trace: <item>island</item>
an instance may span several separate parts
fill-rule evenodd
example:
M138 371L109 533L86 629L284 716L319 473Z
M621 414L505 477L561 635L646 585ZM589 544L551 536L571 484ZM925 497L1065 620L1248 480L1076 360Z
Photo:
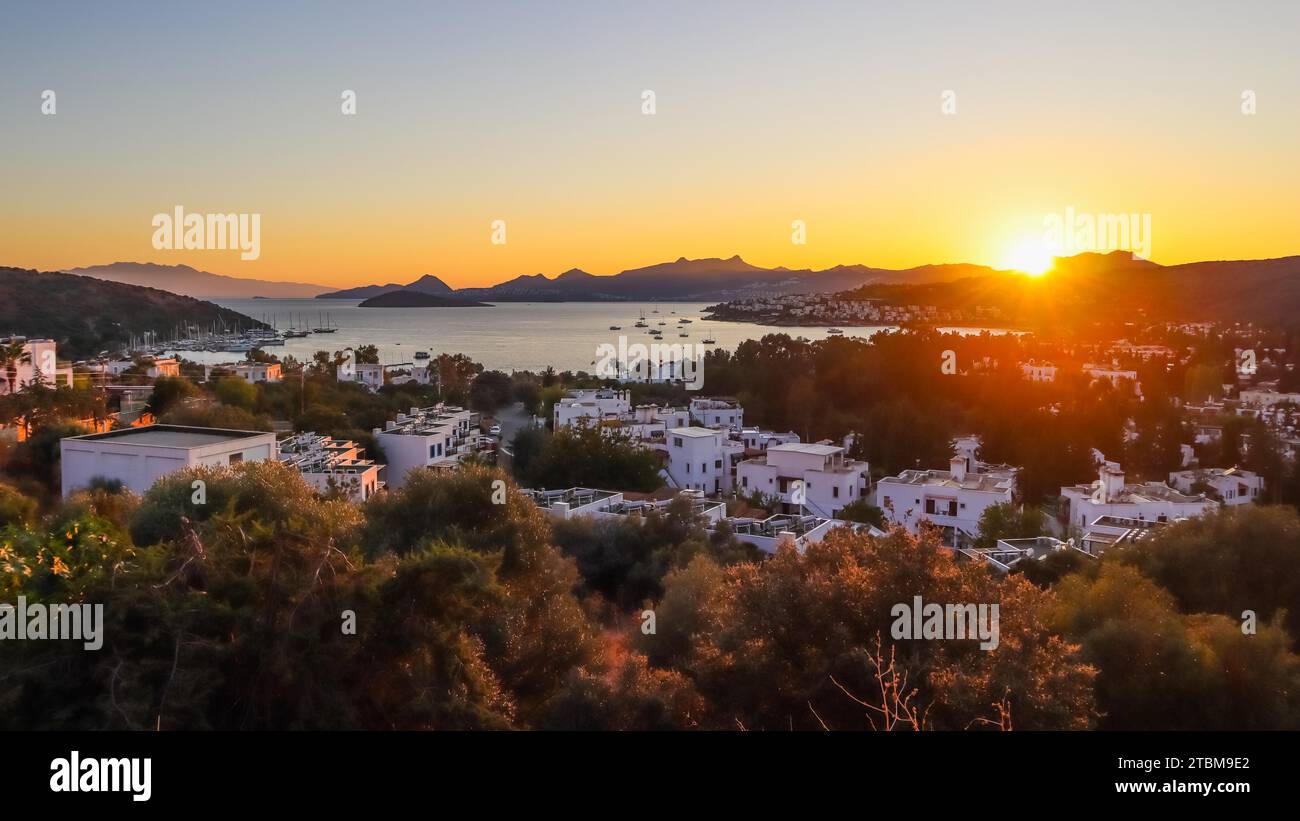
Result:
M359 303L358 307L492 307L491 304L469 300L446 297L410 290L397 290L369 298Z

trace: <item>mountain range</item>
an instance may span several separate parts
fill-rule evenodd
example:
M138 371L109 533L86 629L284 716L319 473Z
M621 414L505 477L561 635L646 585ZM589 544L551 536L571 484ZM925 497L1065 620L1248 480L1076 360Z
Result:
M153 263L117 262L111 264L69 269L63 273L92 277L103 280L169 291L173 293L202 299L221 298L295 298L312 297L329 290L326 286L304 283L272 281L240 278L201 271L186 265L161 265Z

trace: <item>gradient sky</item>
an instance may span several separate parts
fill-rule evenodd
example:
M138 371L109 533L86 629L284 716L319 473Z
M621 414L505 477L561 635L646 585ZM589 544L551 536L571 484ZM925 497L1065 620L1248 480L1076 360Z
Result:
M0 41L0 265L56 269L124 260L181 263L229 275L347 285L436 274L454 286L488 285L522 273L554 274L574 266L602 275L674 258L741 255L754 264L820 268L846 262L898 268L939 261L1003 264L1016 244L1042 237L1044 215L1065 211L1151 214L1155 261L1276 257L1300 253L1300 2L684 3L275 3L30 3L4 9ZM151 246L151 217L179 205L196 212L254 212L262 214L261 257L245 262L233 251L158 251ZM343 89L358 93L357 116L339 113ZM490 244L493 219L507 220L507 245ZM40 114L42 90L57 92L57 115ZM641 90L657 92L657 114L641 114ZM794 219L807 222L807 245L789 241ZM1241 93L1256 92L1258 114L1241 114ZM941 114L941 93L956 92L957 115Z

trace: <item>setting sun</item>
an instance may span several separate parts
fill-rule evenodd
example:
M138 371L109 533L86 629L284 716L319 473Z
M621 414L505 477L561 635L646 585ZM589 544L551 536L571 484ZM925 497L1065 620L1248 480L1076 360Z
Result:
M1001 267L1022 272L1035 277L1044 275L1051 269L1054 263L1054 256L1041 240L1026 240L1010 249L1002 258Z

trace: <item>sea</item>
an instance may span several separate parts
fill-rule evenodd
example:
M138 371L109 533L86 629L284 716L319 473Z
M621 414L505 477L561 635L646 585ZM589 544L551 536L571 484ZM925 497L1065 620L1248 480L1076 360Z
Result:
M700 316L709 303L567 302L502 302L487 307L425 308L360 308L358 300L308 299L218 299L213 302L271 325L280 330L325 327L338 328L334 333L310 335L265 348L266 352L308 361L317 350L338 351L369 344L377 346L381 364L393 366L426 361L415 354L462 353L488 369L541 371L550 366L559 371L592 370L601 345L619 345L619 335L627 336L628 343L651 343L650 327L662 331L662 343L700 346L707 337L716 341L704 348L734 350L741 342L779 332L816 341L828 337L828 327L779 327L749 323L709 321ZM178 351L178 355L207 365L239 361L243 354L228 352ZM842 325L843 336L869 338L877 333L898 330L893 325L850 326ZM998 329L948 328L949 332L974 333ZM633 327L643 315L650 328Z

